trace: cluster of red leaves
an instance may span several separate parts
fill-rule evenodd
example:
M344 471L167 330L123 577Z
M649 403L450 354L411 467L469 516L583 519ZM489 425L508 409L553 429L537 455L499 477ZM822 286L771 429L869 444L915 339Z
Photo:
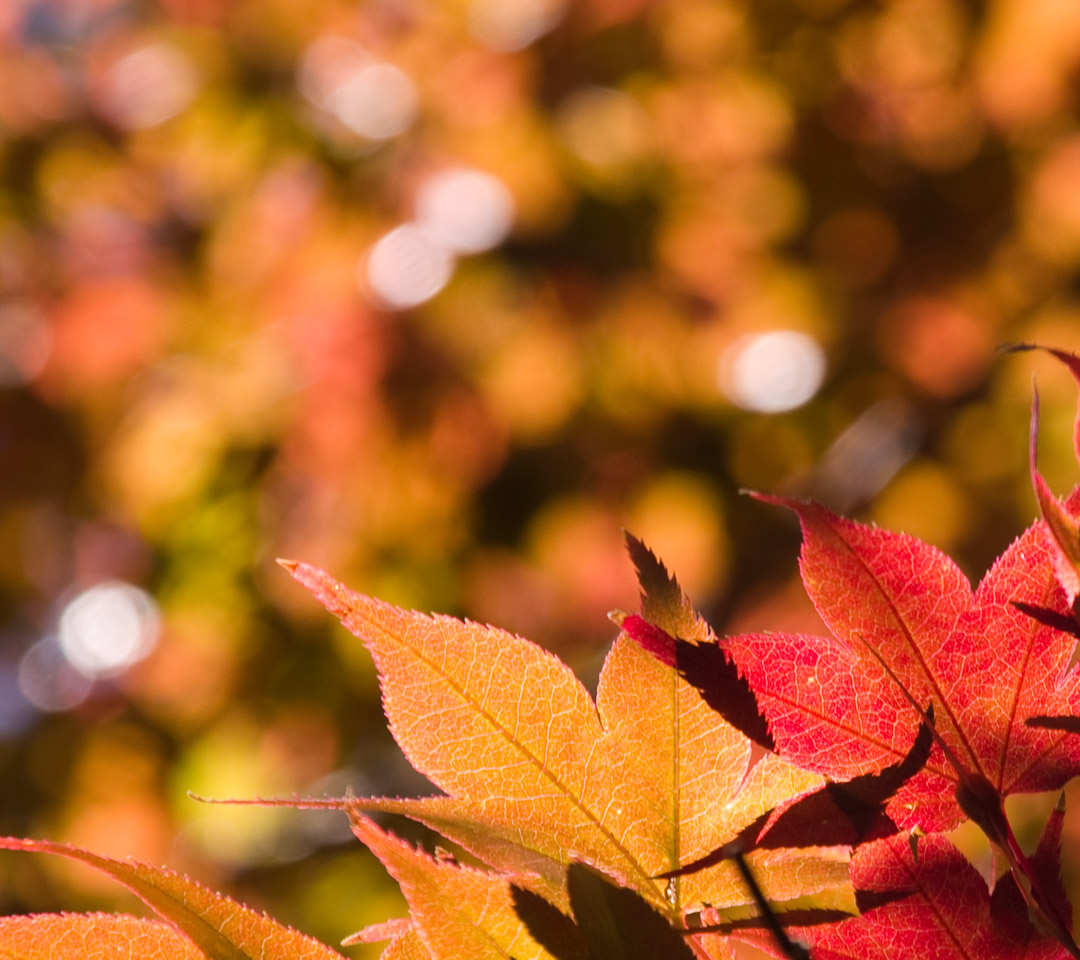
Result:
M409 612L352 592L312 566L288 562L287 569L368 646L380 673L386 717L403 752L444 794L420 799L359 798L303 803L345 809L356 834L398 880L411 916L362 931L351 942L389 940L385 960L734 958L744 942L777 956L832 958L1051 958L1080 957L1071 932L1071 910L1059 874L1063 807L1059 803L1030 858L1018 845L1005 814L1004 799L1011 794L1059 789L1080 771L1080 687L1074 657L1080 635L1080 495L1058 501L1037 472L1032 443L1031 470L1043 518L1008 547L975 591L948 557L916 539L847 521L816 505L766 497L795 511L803 527L802 580L832 636L756 634L717 639L648 548L628 538L643 594L640 614L616 616L623 629L603 665L595 701L561 661L532 643L495 628ZM0 921L0 954L28 958L88 956L105 944L119 944L124 957L337 957L334 951L173 873L45 842L7 839L0 847L67 855L107 871L142 897L161 921L95 915L10 917ZM967 818L982 828L1006 870L991 887L943 834ZM374 823L371 812L405 815L444 836L476 865L418 850ZM1080 360L1057 351L1079 380Z

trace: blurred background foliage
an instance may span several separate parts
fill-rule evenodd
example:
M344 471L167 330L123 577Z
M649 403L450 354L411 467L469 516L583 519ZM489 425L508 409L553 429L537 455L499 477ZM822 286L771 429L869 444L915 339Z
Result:
M320 564L357 589L403 604L500 624L558 651L591 684L614 631L605 612L636 605L636 585L621 542L624 526L651 543L718 629L819 629L795 576L798 536L789 518L739 495L741 487L814 496L839 510L916 534L951 552L974 579L1034 515L1025 457L1033 371L1043 394L1042 468L1060 493L1076 481L1070 443L1076 393L1069 376L1039 355L996 356L998 345L1023 339L1076 348L1080 249L1080 5L1059 0L165 0L8 0L0 19L0 832L65 840L184 869L330 941L401 909L395 890L333 815L199 805L186 792L222 797L424 792L385 733L372 666L358 644L273 564L281 555ZM130 907L110 886L58 865L8 853L0 863L0 906L7 911Z

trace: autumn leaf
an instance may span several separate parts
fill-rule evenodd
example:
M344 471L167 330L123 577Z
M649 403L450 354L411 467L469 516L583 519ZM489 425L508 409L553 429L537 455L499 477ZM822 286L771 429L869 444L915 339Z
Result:
M477 869L430 856L378 827L374 822L355 811L349 816L353 832L379 859L398 883L409 905L412 924L432 960L456 960L465 956L473 960L505 960L508 956L521 960L544 960L549 955L528 934L514 910L512 886L516 877Z
M26 916L9 916L0 918L0 956L16 960L57 960L61 958L108 958L112 960L143 960L149 956L160 960L205 960L206 955L189 939L170 925L163 922L123 915L96 914L42 914Z
M384 707L393 733L411 763L449 796L404 800L354 798L346 804L356 817L363 808L399 812L426 823L500 871L521 875L519 884L569 912L564 873L572 862L591 864L678 925L688 908L706 902L722 907L748 904L748 895L736 872L727 864L667 884L656 875L713 850L761 813L821 782L772 755L748 772L752 744L705 704L695 689L625 636L616 640L601 671L595 703L570 670L554 656L523 639L491 627L405 611L352 592L315 567L290 563L285 566L371 650L380 676ZM780 900L847 888L847 858L832 851L759 851L753 865L770 897ZM653 587L642 600L651 617L704 641L711 633L657 562Z
M1075 618L1077 610L1077 599L1080 594L1080 521L1076 514L1077 503L1065 503L1054 495L1037 468L1037 441L1039 418L1038 392L1033 397L1029 446L1029 463L1032 482L1040 512L1049 535L1052 561L1058 581L1066 595L1068 606ZM1071 631L1075 635L1077 628L1075 620Z
M414 929L394 940L380 956L380 960L432 960L432 956L420 939L418 934Z
M1080 586L1080 493L1064 503L1051 495L1034 465L1038 404L1033 411L1030 457L1033 481L1044 519L1020 536L995 563L975 592L949 557L919 540L842 519L817 504L766 496L759 499L791 508L800 519L803 535L800 569L805 588L832 634L827 637L778 634L743 635L706 643L631 617L623 624L641 645L700 689L705 700L760 744L809 769L855 784L896 769L913 725L936 713L934 749L924 770L906 779L888 802L887 815L895 822L929 832L947 830L965 817L974 820L1010 865L1009 879L1039 930L1050 935L1071 956L1080 956L1065 919L1069 914L1051 893L1058 878L1047 879L1023 853L1005 816L1004 799L1012 794L1058 788L1080 771L1080 746L1076 738L1080 700L1075 659L1079 630L1075 603ZM764 841L754 823L738 838L684 871ZM808 810L828 794L829 787L789 804L793 811ZM1066 362L1080 383L1080 358L1050 351ZM1080 414L1074 441L1080 458ZM856 817L845 828L855 833Z
M1065 614L1067 601L1056 580L1045 530L1037 523L1008 548L972 595L962 575L945 555L911 537L857 524L814 504L766 498L789 507L799 515L804 533L801 569L805 587L834 636L745 635L722 641L753 689L782 756L834 778L877 770L901 756L910 727L925 715L919 703L930 703L935 709L935 747L925 768L904 784L885 808L893 822L931 832L949 829L965 817L974 820L1007 862L1032 911L1064 942L1071 942L1060 916L1055 915L1005 816L1004 798L1010 794L1059 788L1080 770L1080 743L1065 730L1027 724L1025 719L1046 714L1074 714L1079 696L1076 670L1069 669L1073 637L1023 612L1018 603Z
M1060 349L1032 343L1018 343L1009 345L1005 348L1007 352L1023 352L1037 350L1049 354L1066 366L1069 370L1077 384L1080 388L1080 357L1073 353ZM1076 458L1080 463L1080 406L1078 406L1077 416L1074 422L1073 441L1074 451Z
M1014 607L1038 622L1067 634L1075 640L1063 673L1069 673L1076 664L1080 653L1080 488L1064 501L1054 495L1037 469L1037 445L1039 421L1039 398L1036 390L1033 395L1029 444L1029 466L1033 488L1045 528L1048 547L1056 577L1066 598L1066 612L1019 600L1012 601ZM1073 715L1054 716L1041 714L1027 717L1024 723L1030 727L1076 733L1080 726L1080 717ZM1044 350L1066 365L1080 387L1080 357L1065 351L1029 344L1013 345L1012 350ZM1074 452L1080 464L1080 402L1074 424Z
M929 720L921 726L915 742L904 760L876 773L862 775L845 782L828 782L810 793L783 803L777 808L764 813L740 831L737 836L706 856L670 872L665 876L679 876L695 872L720 861L742 856L754 850L815 846L844 846L854 848L864 843L898 833L897 825L884 813L884 806L897 790L920 770L927 760L932 742L932 710Z
M806 589L833 636L754 634L725 638L721 643L755 693L782 757L834 779L846 779L896 763L905 755L923 715L917 704L933 704L937 735L966 775L989 783L999 801L1010 794L1059 788L1080 770L1080 743L1060 731L1026 725L1027 716L1075 713L1080 697L1076 673L1065 671L1074 643L1070 636L1022 612L1017 603L1067 614L1065 597L1057 583L1042 524L1028 529L998 560L974 593L957 567L940 551L914 538L845 520L814 504L762 496L797 512L805 537L800 563ZM897 823L935 831L949 829L971 812L960 808L954 793L962 775L940 746L935 748L925 769L900 788L886 810Z
M637 571L642 594L642 616L617 613L610 615L640 646L680 673L689 683L700 691L707 704L752 741L770 752L776 748L765 717L761 712L754 692L724 649L713 641L711 633L684 601L675 581L652 553L640 540L627 533L626 538L628 551Z
M1029 436L1029 467L1032 485L1049 540L1049 547L1055 573L1067 600L1068 615L1016 601L1017 607L1040 622L1049 624L1072 635L1077 641L1070 664L1075 661L1080 645L1080 491L1076 491L1064 502L1053 494L1037 467L1037 446L1039 423L1039 395L1034 389ZM1050 354L1067 367L1080 387L1080 357L1062 350L1024 343L1011 346L1011 350L1040 350ZM1079 401L1073 435L1074 454L1080 465L1080 403Z
M943 835L931 835L918 840L917 855L907 837L899 836L869 844L856 852L852 862L852 877L864 915L810 932L814 960L857 960L911 956L950 960L1060 960L1077 954L1065 944L1033 924L1013 874L1002 877L991 894L984 879ZM1060 808L1048 823L1031 864L1045 887L1053 889L1054 910L1068 916L1067 902L1058 874L1061 815ZM889 902L877 906L883 894ZM900 890L908 895L896 897Z
M100 856L74 846L48 841L0 837L0 849L55 854L84 863L109 875L132 891L162 918L174 932L174 937L194 945L194 952L182 948L175 942L141 927L121 925L115 929L124 950L128 949L125 937L129 934L143 938L158 938L168 952L162 956L186 959L191 956L204 956L214 960L342 960L341 955L312 938L289 928L266 916L175 872L134 861L121 861ZM94 937L103 936L104 920L100 931L82 915L58 915L42 921L39 933L49 928L51 936L73 942L72 952L40 954L53 960L60 957L82 958L86 955L75 937L74 931L83 931ZM33 936L35 931L13 931L19 935ZM10 941L5 937L1 942L6 948Z

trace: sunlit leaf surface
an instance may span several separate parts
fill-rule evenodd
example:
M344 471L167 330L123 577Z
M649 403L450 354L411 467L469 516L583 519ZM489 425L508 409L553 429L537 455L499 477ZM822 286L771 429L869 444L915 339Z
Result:
M0 838L0 849L55 854L86 864L108 875L131 890L171 927L195 946L196 950L181 950L174 941L159 937L157 941L171 952L166 955L186 958L201 953L213 960L284 960L334 960L339 954L315 940L196 882L172 871L132 861L114 860L68 845L36 840ZM111 933L126 951L132 939L141 943L160 927L155 924L149 934L143 927L112 928ZM84 956L72 933L65 932L64 917L53 917L52 931L60 939L61 933L73 944L57 956L77 958ZM70 921L75 931L85 931L96 940L101 934L89 928L86 917L72 914Z

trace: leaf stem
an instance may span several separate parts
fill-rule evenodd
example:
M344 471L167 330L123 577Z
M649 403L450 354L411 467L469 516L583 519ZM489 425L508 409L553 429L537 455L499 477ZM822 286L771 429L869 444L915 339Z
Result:
M790 939L780 923L777 916L765 897L742 853L736 852L732 857L758 908L767 927L779 945L784 954L793 960L810 960L810 953L806 948Z

